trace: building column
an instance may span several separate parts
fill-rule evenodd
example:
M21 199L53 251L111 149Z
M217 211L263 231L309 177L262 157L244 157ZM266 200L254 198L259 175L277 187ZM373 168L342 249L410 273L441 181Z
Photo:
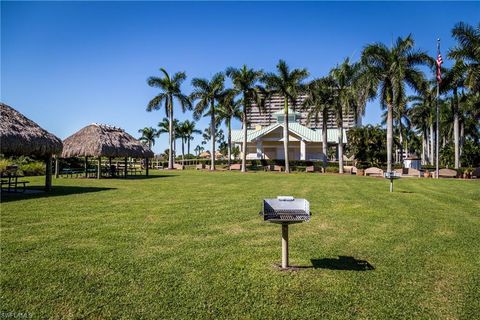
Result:
M257 159L263 159L263 144L261 140L257 140L256 143L256 147Z
M306 144L304 140L301 140L300 143L300 160L306 160Z

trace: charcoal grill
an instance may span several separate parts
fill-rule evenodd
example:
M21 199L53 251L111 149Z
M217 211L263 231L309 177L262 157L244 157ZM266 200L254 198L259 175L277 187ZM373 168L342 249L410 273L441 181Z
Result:
M392 172L385 172L384 175L385 178L390 180L390 192L393 192L393 180L401 178L399 177L401 176L394 171L390 171Z
M288 268L288 225L291 224L299 223L310 220L310 215L309 202L305 199L296 199L291 196L279 196L274 199L264 199L262 211L260 213L263 217L264 221L280 224L282 225L282 268L284 269Z

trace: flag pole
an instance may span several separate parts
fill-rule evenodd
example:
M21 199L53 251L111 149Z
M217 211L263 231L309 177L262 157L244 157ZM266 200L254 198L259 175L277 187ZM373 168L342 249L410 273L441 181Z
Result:
M435 176L438 180L439 178L439 131L439 91L440 79L437 78L437 83L436 104L436 143L435 147L436 155L435 153L436 159L435 158L436 165L436 172ZM437 54L440 55L440 40L438 37L437 42ZM440 65L438 65L437 68L440 68Z

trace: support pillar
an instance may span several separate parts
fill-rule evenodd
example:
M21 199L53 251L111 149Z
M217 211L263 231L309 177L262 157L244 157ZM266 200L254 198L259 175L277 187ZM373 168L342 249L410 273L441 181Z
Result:
M257 159L263 159L263 142L261 140L257 140L256 143L256 147Z
M300 143L300 160L301 160L305 161L306 159L306 144L304 140L301 140Z
M85 172L85 178L88 178L88 156L85 156L85 162L84 166Z
M99 155L98 159L97 174L97 179L100 179L101 177L101 158Z
M52 182L52 157L50 154L46 159L46 172L45 185L45 189L46 191L50 191L51 190Z
M288 268L288 224L282 224L282 269L284 269Z
M59 178L59 161L58 156L55 156L55 178Z

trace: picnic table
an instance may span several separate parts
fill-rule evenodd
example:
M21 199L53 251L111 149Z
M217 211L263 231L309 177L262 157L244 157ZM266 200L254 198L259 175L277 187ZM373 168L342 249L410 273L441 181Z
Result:
M1 179L0 186L3 190L5 185L6 187L6 191L9 192L18 192L19 186L23 187L22 188L22 192L25 192L26 186L29 182L30 181L19 181L18 178L22 178L24 176L18 175L15 173L8 173L5 175L2 174Z

